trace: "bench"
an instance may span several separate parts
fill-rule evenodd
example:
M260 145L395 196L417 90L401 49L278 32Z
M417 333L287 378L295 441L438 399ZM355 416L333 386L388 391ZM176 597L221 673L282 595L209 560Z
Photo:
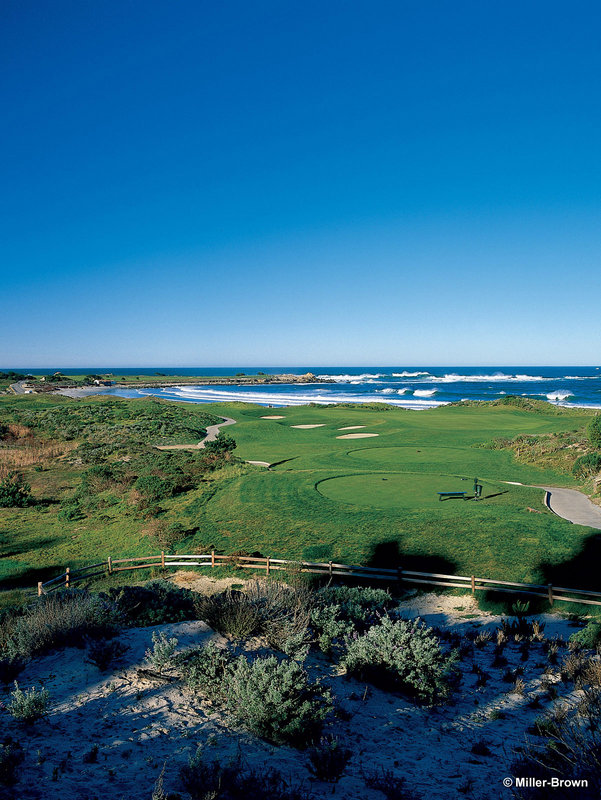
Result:
M465 499L466 492L436 492L439 496L439 500L442 501L444 496L445 497L461 497Z

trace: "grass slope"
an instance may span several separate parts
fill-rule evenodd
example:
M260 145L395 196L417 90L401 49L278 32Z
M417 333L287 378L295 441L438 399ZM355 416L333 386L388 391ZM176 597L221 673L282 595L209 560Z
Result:
M172 425L153 438L183 440L184 422L191 427L190 415L197 415L199 423L220 414L238 420L227 432L236 439L238 457L276 464L269 470L244 464L230 465L202 477L189 489L161 501L157 517L182 524L188 536L176 546L179 552L203 551L212 546L225 552L250 551L282 557L378 564L402 563L405 567L526 581L553 581L559 585L593 587L600 582L590 566L598 549L598 537L592 530L572 525L543 510L541 490L509 485L501 481L572 486L577 484L569 473L518 462L511 451L482 448L482 444L497 438L584 430L591 413L534 403L528 408L489 403L449 406L423 412L377 407L300 407L272 410L246 404L204 405L160 403L173 411ZM100 503L81 519L69 522L59 519L60 502L78 490L84 468L57 458L42 472L26 471L35 497L46 497L49 502L22 509L0 509L0 578L6 586L29 583L62 570L68 563L73 568L105 557L144 554L157 550L143 533L148 522L124 495L99 494ZM481 502L438 501L437 491L472 491L474 476L485 486ZM0 411L8 418L14 406L39 410L56 403L56 398L15 398ZM336 437L355 432L379 434L372 439L340 439ZM83 409L109 401L59 401ZM112 400L122 408L136 408L149 401ZM146 454L151 465L154 458L150 440ZM283 415L281 421L260 418L270 414ZM324 425L302 431L292 425ZM358 425L366 426L354 432L338 429Z

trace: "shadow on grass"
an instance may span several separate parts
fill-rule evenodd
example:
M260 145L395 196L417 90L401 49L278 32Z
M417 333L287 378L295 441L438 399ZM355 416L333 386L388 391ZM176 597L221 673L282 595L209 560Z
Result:
M595 533L584 540L581 549L570 560L557 564L551 564L547 562L541 562L539 569L542 576L542 583L568 588L601 591L601 573L598 568L601 563L601 533Z
M0 559L8 558L20 555L24 553L41 549L52 545L57 541L57 537L41 537L37 539L20 542L15 540L14 535L12 536L4 532L0 532Z
M442 556L427 554L415 554L403 552L400 540L391 540L374 544L365 566L389 569L401 568L405 570L446 574L453 575L457 568L456 563Z
M17 589L28 589L35 590L39 581L45 582L56 577L65 571L65 564L59 564L41 567L27 567L19 570L19 565L14 564L15 570L10 576L0 578L0 590Z

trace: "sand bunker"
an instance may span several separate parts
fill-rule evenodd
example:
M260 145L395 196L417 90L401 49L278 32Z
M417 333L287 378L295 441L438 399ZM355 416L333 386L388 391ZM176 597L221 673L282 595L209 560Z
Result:
M339 428L338 430L343 431L350 430L354 430L363 428L367 427L364 425L356 425L352 426L348 426Z
M279 415L268 415L266 416L262 416L261 419L276 420L283 419L286 417Z
M335 437L338 439L356 439L376 437L380 435L376 433L357 433L355 434L348 434Z
M298 425L294 425L290 426L290 427L298 429L311 429L325 426L325 422L321 424L314 424Z

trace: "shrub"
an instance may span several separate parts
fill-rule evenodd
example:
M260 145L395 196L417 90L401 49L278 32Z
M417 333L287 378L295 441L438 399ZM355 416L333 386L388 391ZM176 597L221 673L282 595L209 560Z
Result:
M601 448L601 414L596 414L590 421L587 429L589 441L593 447Z
M198 617L204 621L212 628L220 633L240 639L259 633L261 629L261 616L256 604L243 592L229 589L223 592L209 596L200 596L195 599L195 606Z
M82 519L85 515L77 499L69 499L69 500L61 502L61 507L57 515L60 520L70 522Z
M321 651L329 655L343 648L345 639L351 636L355 629L353 623L343 617L342 608L338 605L331 605L317 606L311 610L310 622L316 637L316 642Z
M134 482L134 487L146 504L151 504L156 503L171 496L174 492L175 487L173 481L154 475L142 475Z
M104 671L123 655L127 648L125 645L115 640L99 640L90 641L88 649L87 658L88 662L97 666L100 671Z
M143 532L150 538L157 547L168 552L172 551L175 546L185 539L188 534L183 525L178 522L169 522L164 519L152 519L145 527Z
M224 766L219 761L205 759L202 745L186 765L180 770L180 780L192 800L256 800L312 800L313 796L303 785L293 785L286 781L278 771L272 768L256 770L249 770L240 757ZM158 797L164 800L169 796L164 794Z
M218 435L215 440L211 441L205 442L204 449L205 453L215 454L224 456L232 453L237 446L236 441L230 436L221 432Z
M220 702L224 697L226 674L233 660L227 651L219 648L210 641L205 647L187 651L177 656L176 662L181 671L184 681L191 690L204 695L209 699Z
M368 786L379 791L385 796L386 800L412 800L415 796L405 788L405 778L395 776L392 770L382 768L368 773L364 777L365 781Z
M25 482L21 474L13 472L9 472L0 482L0 508L20 507L24 507L29 504L31 497L31 486Z
M402 620L394 621L385 616L378 625L373 626L363 635L349 641L342 663L350 674L384 687L399 689L423 702L431 703L445 699L449 694L452 680L455 676L454 664L457 659L456 653L445 654L435 633L418 619L410 621Z
M10 695L10 701L7 706L8 712L17 720L29 724L47 715L50 698L48 690L44 688L38 690L34 686L22 692L16 680L14 684L15 688Z
M580 477L590 477L600 472L601 472L601 453L591 453L579 457L575 462L572 471L575 476Z
M152 637L153 647L146 650L145 656L149 663L160 673L165 669L173 665L173 659L178 640L174 637L168 639L164 632L160 632L152 631Z
M101 596L89 593L84 590L71 589L38 598L19 615L9 615L3 622L0 632L2 655L9 658L18 657L24 659L47 652L52 649L71 645L82 646L87 638L110 637L116 633L118 619L114 605Z
M303 746L315 740L319 734L324 720L332 707L331 694L318 684L310 684L306 673L299 663L289 660L280 662L274 657L258 658L253 663L240 656L226 674L226 686L227 704L237 720L252 733L276 744L288 743L298 746Z
M309 751L309 769L314 776L320 780L333 783L337 782L342 775L353 753L348 749L340 746L339 742L334 736L325 736L320 739L319 744L313 747Z
M24 758L23 752L21 747L18 743L9 739L4 741L0 746L0 785L10 786L17 782L18 769Z
M195 619L194 593L187 589L177 587L165 580L154 580L143 586L127 586L110 589L107 596L116 607L120 616L127 625L140 627L177 622Z

